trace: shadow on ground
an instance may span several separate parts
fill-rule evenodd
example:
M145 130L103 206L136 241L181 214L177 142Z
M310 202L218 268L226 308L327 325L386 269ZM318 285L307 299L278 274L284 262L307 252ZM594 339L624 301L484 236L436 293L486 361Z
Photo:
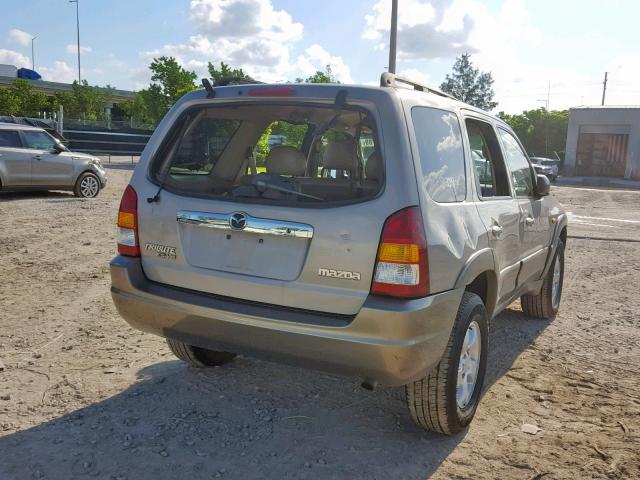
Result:
M9 191L5 192L0 192L0 202L7 201L25 200L32 199L38 199L75 198L73 192L61 191Z
M467 432L449 438L421 431L411 423L405 410L403 389L386 389L370 392L361 389L355 380L240 357L230 365L203 371L189 368L177 361L166 361L139 371L139 382L115 396L29 429L0 437L0 479L46 478L61 479L92 477L109 479L239 478L427 478L463 439ZM508 310L493 321L490 337L491 347L486 386L494 382L507 372L519 354L531 344L548 323L525 318L520 312Z

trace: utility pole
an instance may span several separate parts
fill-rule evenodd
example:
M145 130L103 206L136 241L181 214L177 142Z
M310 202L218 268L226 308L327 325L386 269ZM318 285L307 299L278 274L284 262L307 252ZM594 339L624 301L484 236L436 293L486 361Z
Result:
M398 2L398 0L392 0L391 22L390 37L390 43L389 58L388 71L394 75L396 71L396 53L397 31Z
M603 106L605 105L605 101L606 91L608 79L608 72L605 72L604 80L603 83L603 87L602 100L601 105Z
M551 87L550 82L549 80L548 87L547 98L545 99L537 99L538 102L544 102L545 104L545 108L548 112L549 111L550 97L550 91Z
M35 64L34 45L34 40L38 38L38 36L34 36L36 37L32 37L31 41L32 57L32 70L36 71L35 70Z
M81 73L80 50L80 42L79 19L79 0L69 0L69 3L75 3L76 5L77 32L77 46L78 68L78 83L81 84Z
M549 80L548 85L548 92L547 96L546 107L547 111L549 111L550 101L550 95L551 85Z

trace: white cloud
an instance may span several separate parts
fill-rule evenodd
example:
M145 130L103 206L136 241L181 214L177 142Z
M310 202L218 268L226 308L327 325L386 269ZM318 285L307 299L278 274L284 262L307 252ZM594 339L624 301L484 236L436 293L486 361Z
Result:
M459 23L445 22L448 11L452 9L457 0L405 0L399 4L398 17L397 51L398 59L427 59L448 57L465 52L471 52L475 50L468 40L475 23L473 18L469 15L464 15ZM365 16L366 29L361 36L366 39L379 41L375 49L388 48L388 41L390 28L391 2L384 0L379 0L373 7L373 13Z
M77 53L78 49L77 44L67 44L66 49L67 53L77 55ZM80 53L83 54L87 53L92 52L92 48L88 46L81 45L80 48Z
M17 29L11 29L8 35L8 39L10 42L18 44L22 46L29 46L33 37L33 35L27 32Z
M409 68L398 72L398 75L412 81L425 85L429 85L432 83L430 75L427 73L415 68Z
M479 0L402 0L399 9L398 34L398 61L401 68L404 62L411 60L411 68L401 71L404 75L423 82L423 70L414 67L427 59L431 66L434 58L441 59L452 66L455 57L465 52L472 53L472 62L483 71L490 71L494 79L495 100L499 102L497 110L513 112L541 107L545 104L537 100L546 99L548 83L551 79L551 108L563 108L581 103L581 96L591 97L593 93L594 80L569 68L552 67L531 64L523 53L539 46L543 37L530 18L524 0L503 0L496 15ZM365 17L366 27L362 37L376 42L375 48L388 48L390 13L390 2L380 0L374 6L371 14ZM441 79L427 79L427 83L437 85ZM632 78L633 73L628 73L624 78Z
M31 63L30 59L18 52L12 50L4 49L0 49L0 64L5 64L14 65L19 68L24 67L30 67Z
M241 68L252 77L265 82L280 82L311 74L318 70L324 70L327 64L331 64L333 73L339 81L352 82L349 68L341 57L332 55L317 44L309 47L304 54L292 60L292 48L302 37L303 25L294 21L288 11L275 9L271 0L192 0L190 6L190 17L197 32L182 44L169 44L151 51L143 52L143 58L148 61L161 55L172 55L185 67L193 70L201 77L208 76L207 63L223 61L235 68ZM137 88L143 87L148 75L137 71L134 79Z
M71 83L75 80L77 80L77 70L63 61L55 61L52 66L46 67L38 67L38 71L42 76L44 80L65 83Z
M293 22L292 17L285 10L275 10L270 0L192 0L190 8L191 18L200 33L213 37L236 38L243 38L250 37L276 41L289 41L297 39L302 35L303 24Z
M305 50L305 54L298 57L297 61L293 67L305 77L313 75L317 71L324 71L330 65L332 76L337 80L343 83L353 83L349 66L344 61L342 57L338 56L333 56L318 44L315 44Z

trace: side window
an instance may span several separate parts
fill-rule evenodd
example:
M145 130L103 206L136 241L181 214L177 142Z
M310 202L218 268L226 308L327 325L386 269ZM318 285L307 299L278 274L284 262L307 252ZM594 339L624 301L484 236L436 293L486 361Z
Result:
M22 146L21 141L19 135L17 131L0 130L0 148L4 147L7 148L21 148Z
M40 131L23 131L24 138L26 143L26 148L32 149L45 150L52 150L56 142L51 136L44 132Z
M206 175L210 173L232 137L240 125L240 121L235 120L207 118L205 117L188 127L183 136L171 162L170 175Z
M531 168L526 156L522 150L518 142L512 134L504 130L499 129L500 136L502 140L505 155L507 159L516 196L521 197L526 197L533 196L533 180Z
M412 119L416 136L423 176L423 183L428 193L434 201L442 203L463 201L466 195L466 181L463 150L460 124L456 115L447 111L425 107L413 107L412 112Z
M497 138L493 127L488 123L468 118L465 122L476 179L476 184L479 188L479 194L483 198L511 196L507 171Z

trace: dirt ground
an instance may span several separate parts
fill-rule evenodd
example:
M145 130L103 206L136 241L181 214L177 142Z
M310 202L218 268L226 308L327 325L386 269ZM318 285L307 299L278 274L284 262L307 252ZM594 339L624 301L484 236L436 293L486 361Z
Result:
M81 200L62 192L34 194L0 194L0 404L0 479L126 479L223 478L434 479L515 479L640 478L640 192L568 188L553 188L571 214L564 296L560 314L553 323L525 318L517 303L492 321L488 377L484 397L470 429L450 438L423 432L412 424L405 409L403 389L362 390L356 380L241 357L228 366L203 371L192 369L174 359L162 339L130 329L116 312L110 298L108 263L115 251L115 220L118 201L131 172L124 166L110 169L110 184L96 200ZM521 431L524 422L541 428L535 436Z

